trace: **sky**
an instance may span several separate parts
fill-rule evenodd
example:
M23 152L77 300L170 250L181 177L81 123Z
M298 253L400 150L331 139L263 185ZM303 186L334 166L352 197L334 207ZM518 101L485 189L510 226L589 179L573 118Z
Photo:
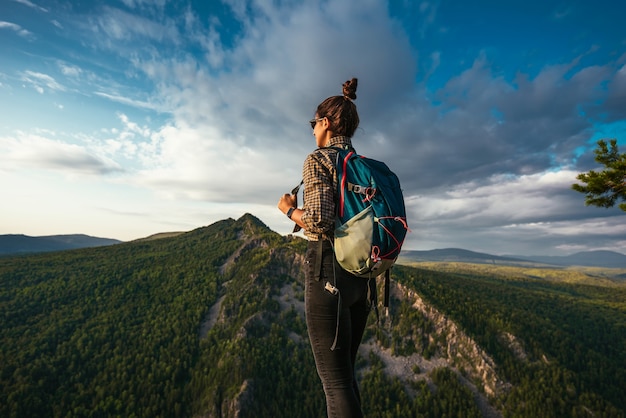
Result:
M359 81L356 100L361 122L352 143L360 154L386 162L402 182L410 230L403 248L410 250L461 248L498 255L567 255L582 251L611 250L626 254L626 212L584 205L584 195L570 189L578 173L601 169L593 155L598 140L617 138L621 153L626 151L626 3L606 0L447 1L373 0L81 0L0 0L0 233L39 236L77 233L129 241L162 232L187 231L250 212L281 235L290 233L293 224L277 208L278 198L300 182L302 163L316 145L309 122L322 99L341 93L341 83L355 76Z

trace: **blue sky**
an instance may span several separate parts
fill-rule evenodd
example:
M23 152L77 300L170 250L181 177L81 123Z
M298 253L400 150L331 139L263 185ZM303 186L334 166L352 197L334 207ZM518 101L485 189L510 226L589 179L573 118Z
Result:
M462 248L495 254L558 255L601 249L626 253L626 214L620 210L584 206L584 196L571 190L577 174L597 167L592 152L598 139L615 138L626 153L626 6L613 1L410 1L350 0L322 1L274 0L208 1L128 0L99 2L0 0L0 234L52 235L78 233L128 240L168 231L186 231L251 212L278 233L289 233L292 224L275 208L280 195L298 183L303 159L316 146L308 122L322 99L339 93L344 80L359 77L357 104L362 122L352 141L361 154L387 162L403 183L411 232L404 247L408 249Z

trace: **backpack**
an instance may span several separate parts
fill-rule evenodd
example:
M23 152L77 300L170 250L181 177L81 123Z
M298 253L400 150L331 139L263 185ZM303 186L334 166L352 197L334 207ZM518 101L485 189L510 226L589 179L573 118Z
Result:
M359 277L371 278L384 274L384 306L388 317L390 297L390 270L398 257L408 229L403 195L398 178L385 163L358 155L353 148L328 147L337 150L336 164L337 178L337 198L333 249L337 260L343 269ZM338 317L336 334L331 350L336 348L339 323ZM291 191L291 195L296 195L303 181ZM379 317L376 299L370 301ZM316 265L321 265L321 251L319 251ZM296 224L294 232L300 230Z
M346 271L361 277L370 277L377 276L389 270L394 264L401 250L408 228L403 195L398 178L385 163L358 155L355 150L332 147L338 151L336 165L337 170L338 196L334 248L337 261Z

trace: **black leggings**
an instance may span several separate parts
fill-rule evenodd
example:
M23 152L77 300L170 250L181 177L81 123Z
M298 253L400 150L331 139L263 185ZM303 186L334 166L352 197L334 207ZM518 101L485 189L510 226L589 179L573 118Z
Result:
M317 242L310 241L306 256L305 308L308 333L318 374L322 382L326 398L327 414L329 418L337 417L346 418L363 416L361 408L359 391L355 375L354 364L370 310L370 301L375 299L375 281L354 276L342 269L336 262L330 242L324 241L321 247L322 257L320 266L318 256L320 249ZM340 315L336 314L340 308Z

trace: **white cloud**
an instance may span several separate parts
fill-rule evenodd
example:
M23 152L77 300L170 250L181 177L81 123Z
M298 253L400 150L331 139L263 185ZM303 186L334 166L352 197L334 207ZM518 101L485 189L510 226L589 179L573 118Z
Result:
M41 94L44 93L46 88L51 91L65 91L66 88L49 75L42 73L34 71L26 70L21 75L21 80L29 84Z
M572 213L571 203L576 194L570 189L575 180L576 173L567 169L556 172L548 172L517 176L494 175L483 183L470 182L457 184L447 191L438 190L433 192L433 196L424 196L420 205L420 218L427 220L441 220L444 216L447 222L457 223L462 222L471 222L476 225L497 225L504 226L515 223L536 223L546 219L548 213L550 218L557 219Z
M167 0L122 0L124 5L132 9L144 7L149 6L153 6L158 8L162 10L166 4Z
M529 254L529 242L540 241L539 247L534 250L538 255L543 247L563 251L569 245L586 237L585 249L611 246L613 242L621 240L626 232L626 219L616 211L605 212L584 207L582 200L570 187L575 180L575 171L560 170L521 176L494 176L483 184L471 182L459 184L447 191L440 190L407 198L409 226L415 231L407 237L409 248L419 248L422 242L427 242L430 248L434 248L454 247L471 248L497 254L518 252ZM595 213L599 217L586 219ZM621 247L612 247L619 251Z
M34 9L47 13L48 11L47 9L37 5L34 3L28 0L14 0L15 2L20 3Z
M342 82L354 75L359 77L364 87L363 107L378 96L389 97L412 83L412 56L407 39L388 22L384 5L371 1L356 5L327 4L322 8L306 3L290 9L281 9L269 4L254 4L255 15L241 15L245 35L230 50L221 45L215 21L208 36L200 38L209 56L218 56L209 62L218 73L209 72L205 64L187 56L179 60L167 55L132 60L159 86L160 100L175 112L173 121L154 131L150 148L154 153L142 163L143 168L136 181L166 194L210 201L261 202L274 202L277 195L291 189L301 178L301 165L306 153L314 149L314 139L307 124L318 103L327 96L340 93ZM99 96L138 107L141 103L98 91ZM199 33L198 22L190 15L185 21ZM326 69L322 73L311 70L322 62ZM355 20L348 18L356 14L359 18Z
M135 99L123 96L112 94L99 91L95 91L94 94L112 101L131 106L139 108L154 110L158 110L159 106L149 102Z
M32 32L22 28L20 25L13 23L4 21L0 21L0 29L7 29L15 31L17 34L21 36L26 38L30 38L33 36Z
M139 173L135 181L171 198L183 197L188 199L227 203L228 202L257 203L268 202L268 197L273 195L281 184L285 191L294 186L290 185L300 173L294 173L293 180L285 179L285 171L276 169L278 158L290 158L284 151L278 150L272 156L239 142L236 138L224 137L222 132L209 126L197 130L188 126L168 125L152 135L152 142L143 149L147 158L143 168Z
M58 65L63 75L74 78L78 78L83 72L83 70L79 67L75 65L71 65L63 62L59 62Z
M0 137L0 159L2 167L6 170L17 171L24 169L47 170L63 172L71 176L88 174L95 175L111 173L121 169L116 163L102 155L98 155L83 146L68 143L61 140L55 140L35 134L26 134L22 133L14 137Z
M163 42L177 44L180 42L180 35L173 21L157 22L139 15L126 12L122 10L110 7L105 7L100 15L95 18L95 27L107 37L101 40L104 46L108 42L109 47L114 49L119 47L118 41L122 41L135 43L141 41L150 41Z

